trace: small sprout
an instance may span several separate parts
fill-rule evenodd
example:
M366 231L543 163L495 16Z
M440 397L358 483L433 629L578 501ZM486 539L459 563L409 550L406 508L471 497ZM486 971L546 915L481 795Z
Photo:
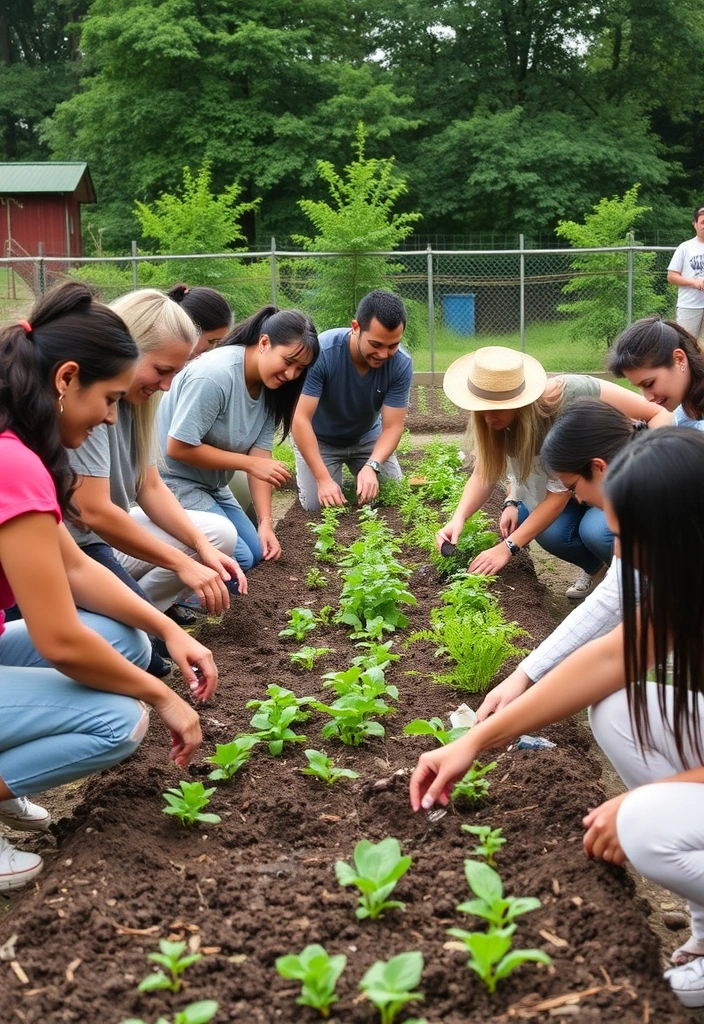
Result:
M502 880L497 872L485 863L465 859L464 866L468 884L476 898L459 904L456 909L460 912L481 917L488 922L490 931L501 930L511 925L518 916L539 908L542 904L536 897L504 897Z
M284 978L300 980L302 984L301 996L296 1000L298 1004L308 1006L318 1010L326 1019L330 1014L330 1007L339 1000L335 993L336 984L346 964L346 956L342 954L330 956L322 946L314 944L305 947L299 955L287 955L276 958L276 968Z
M472 852L473 856L483 857L490 866L495 867L495 855L507 841L502 835L502 828L497 828L492 830L490 826L477 826L466 824L462 824L462 830L476 836L479 841Z
M305 582L306 586L310 589L323 589L329 584L326 577L321 570L314 566L306 573Z
M209 778L215 781L228 780L250 759L252 749L259 741L259 737L252 734L244 734L237 737L231 742L227 744L218 744L214 755L206 758L206 762L218 766L209 774Z
M439 717L435 717L428 720L418 719L413 720L406 725L403 730L405 734L413 736L418 735L432 735L440 745L446 745L463 735L468 731L468 727L460 727L446 730L443 721Z
M458 928L448 929L448 934L461 940L465 945L469 953L468 967L481 977L490 993L494 993L498 981L508 976L524 962L536 962L548 965L552 962L550 957L540 949L511 949L513 932L515 924L506 928L485 933L477 932L468 932Z
M312 670L315 661L328 653L332 653L332 649L325 647L318 648L311 646L303 646L298 652L291 652L289 656L292 663L302 668Z
M469 803L475 803L487 795L489 790L489 782L484 776L496 767L496 761L482 767L476 760L462 779L454 785L451 796L453 802L459 798Z
M349 769L343 769L335 767L332 758L327 757L325 752L312 749L308 749L304 751L309 764L307 768L302 769L303 774L311 775L331 784L341 778L357 779L359 774Z
M376 919L387 909L404 909L404 904L399 901L388 901L387 897L394 889L398 881L410 868L412 861L411 856L402 856L399 841L391 836L375 844L365 839L356 844L353 854L354 868L347 862L338 860L335 864L335 871L338 882L343 886L354 885L360 890L359 905L355 913L358 919Z
M380 1012L382 1024L393 1024L397 1015L405 1004L425 998L421 992L411 990L419 984L424 964L422 953L417 950L401 953L387 961L377 961L367 971L358 986Z
M207 824L217 824L222 820L218 815L210 813L202 813L203 809L209 805L211 795L215 792L215 786L206 790L201 782L193 782L181 781L178 788L170 788L162 795L169 806L162 809L165 814L176 816L186 826L196 823Z
M284 742L306 742L306 737L297 735L290 726L306 720L311 716L301 708L305 705L311 703L311 698L297 698L293 692L276 684L272 684L266 689L270 699L263 701L255 700L247 702L246 707L259 709L249 722L256 731L257 738L268 743L269 751L273 756L279 756L282 752Z
M283 638L293 637L299 642L303 641L308 633L316 628L317 622L316 618L313 612L310 608L298 607L291 610L289 614L289 626L279 632L279 636Z
M205 1000L190 1004L181 1011L177 1012L173 1020L172 1024L209 1024L219 1009L219 1004L213 1000ZM120 1023L123 1024L147 1024L142 1019L131 1018ZM165 1018L160 1017L156 1024L171 1024Z
M159 942L160 953L149 953L147 959L165 968L149 975L138 985L138 990L142 992L150 992L165 989L175 993L181 990L183 983L181 976L187 968L203 959L202 954L194 953L185 955L187 947L186 941L172 942L161 938Z
M320 610L316 619L316 622L324 626L330 626L332 622L332 618L334 610L333 605L325 605Z

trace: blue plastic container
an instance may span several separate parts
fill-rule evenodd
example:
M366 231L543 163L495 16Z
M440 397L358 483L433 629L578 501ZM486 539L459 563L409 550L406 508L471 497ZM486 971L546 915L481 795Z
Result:
M475 332L475 295L471 293L444 294L442 301L443 305L443 316L445 327L461 336L473 336Z

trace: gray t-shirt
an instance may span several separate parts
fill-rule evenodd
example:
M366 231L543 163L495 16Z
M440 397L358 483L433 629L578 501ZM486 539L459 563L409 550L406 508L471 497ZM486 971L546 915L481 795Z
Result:
M412 359L402 347L379 368L371 368L363 376L355 367L349 349L350 328L328 330L319 335L320 355L309 371L301 394L320 399L312 420L313 430L318 440L330 445L343 447L376 439L381 432L381 407L408 408L412 378Z
M127 512L136 497L137 458L136 437L133 406L121 400L118 404L117 421L112 427L102 424L94 428L87 440L77 449L68 451L70 466L80 476L110 479L110 499L118 507ZM100 542L102 539L94 531L84 532L74 526L67 520L66 525L79 546ZM80 491L73 503L80 507Z
M244 374L245 347L237 345L229 345L204 354L188 364L175 378L171 389L161 400L157 418L158 445L163 457L159 466L162 477L185 509L208 511L217 500L232 500L229 485L233 471L198 468L166 456L168 436L192 446L205 444L230 452L245 454L253 447L272 450L275 427L273 414L267 410L264 387L257 399L252 398L247 389Z

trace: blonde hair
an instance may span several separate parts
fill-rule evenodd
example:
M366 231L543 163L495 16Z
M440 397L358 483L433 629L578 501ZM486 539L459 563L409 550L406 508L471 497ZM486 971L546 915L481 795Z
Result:
M485 482L496 482L505 475L507 458L511 457L515 460L518 472L518 482L523 484L530 474L535 456L539 454L543 442L550 428L561 410L565 382L563 376L548 379L544 392L536 401L516 411L516 417L509 428L499 431L491 429L486 422L482 412L473 412L467 429L467 445L475 454L475 471Z
M124 321L142 355L154 351L175 338L192 347L196 344L200 331L184 310L165 294L155 289L144 288L118 298L110 306ZM135 426L137 463L136 472L136 486L138 491L144 483L155 448L155 421L161 393L155 393L146 402L135 405L132 410Z

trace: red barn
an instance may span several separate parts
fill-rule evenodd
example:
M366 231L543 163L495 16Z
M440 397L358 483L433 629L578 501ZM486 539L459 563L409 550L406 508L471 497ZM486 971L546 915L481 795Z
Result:
M0 163L0 235L3 239L3 256L81 256L83 251L80 218L80 203L96 203L95 193L86 162L16 163Z

